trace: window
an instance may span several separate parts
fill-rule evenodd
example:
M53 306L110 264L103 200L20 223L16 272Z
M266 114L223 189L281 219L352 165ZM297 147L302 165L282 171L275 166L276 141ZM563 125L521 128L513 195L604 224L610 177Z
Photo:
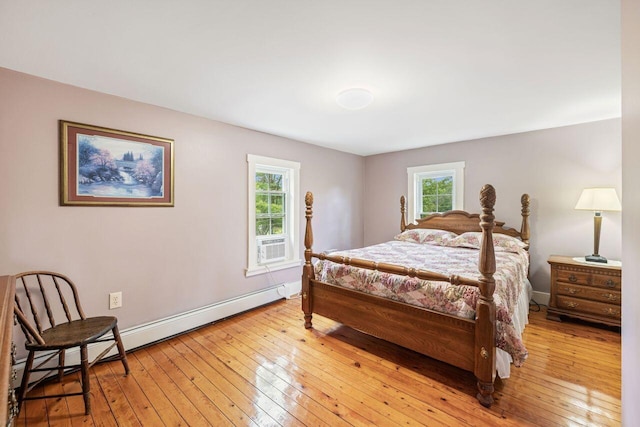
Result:
M408 208L409 216L408 221L412 222L436 212L444 212L450 210L462 210L464 197L464 172L465 162L449 163L420 166L407 168L408 178Z
M249 218L248 265L245 276L251 276L272 271L301 265L301 260L299 254L299 176L300 164L296 162L252 155L247 155L248 169Z

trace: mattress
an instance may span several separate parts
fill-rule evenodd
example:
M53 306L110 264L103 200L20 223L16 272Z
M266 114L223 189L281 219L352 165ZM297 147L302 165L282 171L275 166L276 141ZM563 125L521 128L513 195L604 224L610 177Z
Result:
M446 282L430 281L355 267L324 260L315 264L315 273L318 280L440 312L470 319L475 319L475 309L480 293L478 287L462 285L452 285ZM532 288L527 278L530 257L523 244L514 245L495 245L496 264L494 300L496 304L496 345L499 355L497 363L498 375L502 378L508 378L510 362L519 367L526 360L528 353L522 340L522 332L528 320L528 306ZM400 265L448 275L457 275L472 279L478 279L479 233L475 233L475 241L463 235L424 243L411 240L395 240L363 248L334 252L330 254Z

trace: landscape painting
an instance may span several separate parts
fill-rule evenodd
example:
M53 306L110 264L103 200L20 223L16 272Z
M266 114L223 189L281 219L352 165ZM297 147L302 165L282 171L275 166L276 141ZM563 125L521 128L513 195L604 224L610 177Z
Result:
M165 206L173 206L173 140L128 132L69 122L61 121L62 182L61 201L62 205Z

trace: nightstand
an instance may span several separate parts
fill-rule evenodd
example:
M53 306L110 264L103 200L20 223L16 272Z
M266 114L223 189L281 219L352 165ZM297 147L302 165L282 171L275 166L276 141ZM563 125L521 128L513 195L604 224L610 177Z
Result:
M551 269L550 298L547 316L550 320L560 321L562 315L619 327L621 323L621 265L588 263L579 261L571 257L553 255L548 259Z

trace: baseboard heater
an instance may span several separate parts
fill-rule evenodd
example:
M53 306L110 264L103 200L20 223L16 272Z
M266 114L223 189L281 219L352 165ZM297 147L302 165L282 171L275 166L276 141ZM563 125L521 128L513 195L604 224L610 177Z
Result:
M199 308L144 324L125 329L120 331L121 337L126 350L128 351L149 345L197 328L250 310L284 298L288 298L301 292L301 281L285 283ZM65 358L67 364L80 364L80 349L67 350ZM17 376L13 384L14 388L18 387L23 372L26 359L20 359L14 366L17 372ZM89 357L91 359L101 353L107 346L101 343L97 343L88 347ZM35 360L45 360L48 354L43 354ZM115 355L117 351L113 350L104 357ZM38 376L33 376L34 381L38 380Z

